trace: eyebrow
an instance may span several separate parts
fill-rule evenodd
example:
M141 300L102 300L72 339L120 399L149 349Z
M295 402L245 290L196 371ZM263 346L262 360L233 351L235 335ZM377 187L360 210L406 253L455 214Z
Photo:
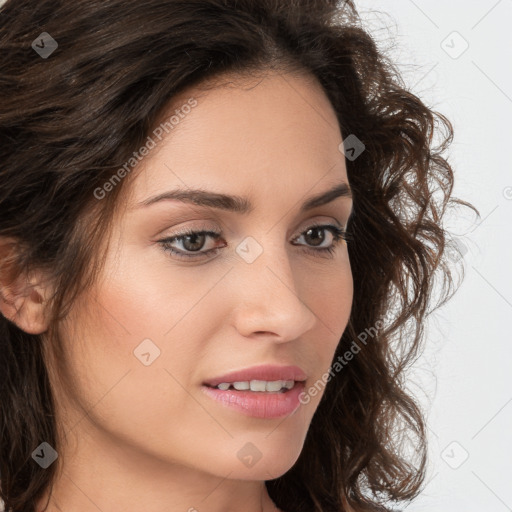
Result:
M235 195L230 195L197 189L192 189L182 190L178 189L176 190L168 191L149 198L137 204L136 207L146 207L161 201L168 200L175 200L200 206L224 210L242 214L248 214L255 208L248 198ZM301 213L323 205L327 204L340 197L352 198L352 190L346 182L341 182L332 188L308 198L302 205L300 209Z

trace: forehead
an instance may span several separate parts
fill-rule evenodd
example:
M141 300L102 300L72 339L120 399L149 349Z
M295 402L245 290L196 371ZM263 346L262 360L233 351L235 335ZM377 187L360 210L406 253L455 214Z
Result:
M314 77L275 73L269 73L252 78L224 77L189 90L175 98L162 116L160 126L174 115L175 124L164 131L161 140L154 136L155 147L141 161L133 177L134 182L130 206L169 188L202 188L235 193L259 191L264 195L305 191L323 179L327 182L347 180L344 157L339 148L341 135L335 112L323 90Z

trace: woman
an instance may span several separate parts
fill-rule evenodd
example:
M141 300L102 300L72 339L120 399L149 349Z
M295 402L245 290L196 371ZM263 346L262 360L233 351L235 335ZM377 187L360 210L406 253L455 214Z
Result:
M8 0L1 10L1 68L0 267L1 419L1 496L8 512L103 511L271 512L386 511L420 493L426 462L425 424L421 409L403 389L403 372L419 348L437 274L449 285L435 307L447 300L454 290L446 258L447 234L441 222L448 203L470 204L451 198L454 174L442 153L453 135L450 123L406 90L397 71L362 28L352 1L202 0L84 0L78 4L43 0ZM431 146L436 123L448 130L440 147ZM403 453L412 439L415 452Z

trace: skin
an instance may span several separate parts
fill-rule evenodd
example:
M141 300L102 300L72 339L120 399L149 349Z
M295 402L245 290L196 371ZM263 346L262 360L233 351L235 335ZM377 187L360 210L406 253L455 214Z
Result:
M124 201L112 223L112 241L108 248L106 264L98 282L78 299L59 331L66 344L66 365L77 389L61 386L56 376L52 377L58 417L66 434L59 452L59 472L47 511L114 512L121 510L170 511L207 512L269 512L277 509L266 492L264 481L282 476L297 460L324 389L289 417L274 419L249 418L204 396L199 386L205 379L262 363L297 364L308 374L306 389L328 372L337 345L349 319L353 294L353 283L346 241L340 240L333 254L315 253L315 241L304 234L313 223L347 225L353 200L345 196L301 214L299 207L308 198L347 180L344 156L338 148L342 140L335 113L319 84L312 77L270 72L261 79L204 89L195 88L176 98L170 113L193 96L199 103L132 172ZM203 189L249 197L255 208L248 214L209 209L172 200L140 208L135 205L152 196L178 187ZM206 229L223 233L218 241L207 236L200 251L220 246L219 253L188 262L165 252L158 240L175 235L180 228ZM23 308L14 321L32 332L45 332L43 308L31 293L20 299ZM247 235L253 237L264 251L249 265L234 250ZM162 353L147 367L132 352L148 337ZM250 441L263 455L251 468L241 463L236 453ZM323 247L334 244L330 230L320 230L316 236L324 236ZM29 286L44 298L49 292L32 278ZM176 240L172 247L184 251L190 246ZM2 313L13 317L13 310L3 301ZM47 504L44 496L38 510Z

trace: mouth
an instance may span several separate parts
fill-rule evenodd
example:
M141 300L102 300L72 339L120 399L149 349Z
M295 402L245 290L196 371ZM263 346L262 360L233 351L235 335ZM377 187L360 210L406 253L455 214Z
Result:
M249 381L222 382L215 386L204 383L201 387L203 392L223 408L255 418L268 419L280 418L293 415L301 405L300 396L305 388L305 382L292 380L286 381L268 381L253 380Z
M291 365L263 364L231 372L210 379L202 383L201 390L220 405L242 414L258 418L271 419L293 414L300 406L300 396L304 389L307 375L299 366Z

